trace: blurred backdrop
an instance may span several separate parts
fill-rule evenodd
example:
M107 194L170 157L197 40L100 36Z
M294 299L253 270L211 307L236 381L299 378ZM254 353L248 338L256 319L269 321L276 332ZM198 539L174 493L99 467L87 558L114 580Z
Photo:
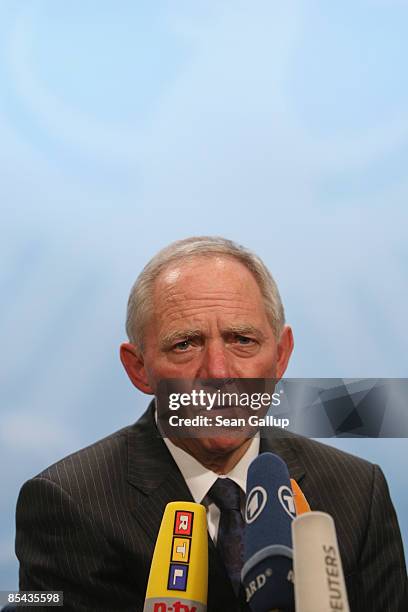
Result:
M2 340L0 458L0 589L17 589L17 562L14 556L14 508L21 483L61 457L137 420L148 400L132 388L118 360L118 346L124 339L125 307L130 286L146 261L169 241L196 234L220 234L247 245L263 257L278 281L289 321L294 327L296 347L287 375L295 377L404 377L407 373L407 306L408 86L406 74L408 4L402 0L304 1L148 1L4 0L0 3L0 72L1 334ZM408 540L407 440L336 440L336 445L381 464L388 479L406 544Z

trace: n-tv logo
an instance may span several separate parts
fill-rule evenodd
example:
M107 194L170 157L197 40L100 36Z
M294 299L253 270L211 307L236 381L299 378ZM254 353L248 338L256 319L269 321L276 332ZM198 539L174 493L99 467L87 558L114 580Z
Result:
M296 518L296 510L292 490L288 486L282 485L278 490L278 499L286 513L293 519Z
M166 602L156 602L154 605L153 612L196 612L197 609L196 606L190 606L178 601L172 602L172 604L168 606Z

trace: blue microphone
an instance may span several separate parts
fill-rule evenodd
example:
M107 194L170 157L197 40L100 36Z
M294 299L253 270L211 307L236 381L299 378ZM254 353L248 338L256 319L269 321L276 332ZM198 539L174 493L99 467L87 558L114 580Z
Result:
M278 455L270 453L261 453L249 466L247 480L247 495L245 513L244 562L241 574L241 578L246 594L246 600L253 612L268 612L275 609L290 612L295 609L294 598L291 524L296 515L295 505L287 466Z

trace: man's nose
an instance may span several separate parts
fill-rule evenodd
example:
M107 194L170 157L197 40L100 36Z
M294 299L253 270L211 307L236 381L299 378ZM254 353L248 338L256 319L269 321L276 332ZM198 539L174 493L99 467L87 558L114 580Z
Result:
M227 378L231 376L231 374L228 354L224 344L222 341L213 341L208 343L204 350L199 372L196 374L200 378Z

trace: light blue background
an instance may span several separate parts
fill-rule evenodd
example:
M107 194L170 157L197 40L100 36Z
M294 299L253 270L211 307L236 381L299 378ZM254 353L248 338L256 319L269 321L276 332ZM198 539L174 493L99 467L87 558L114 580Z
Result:
M408 4L402 0L345 1L340 3L317 1L136 2L4 0L0 3L0 74L1 330L2 341L0 458L1 472L0 532L0 589L17 588L17 564L14 554L14 504L22 482L62 456L138 419L148 400L132 388L118 360L118 345L124 338L125 306L130 286L146 261L167 242L194 234L223 234L252 248L262 256L277 279L297 345L287 375L294 377L404 377L407 373L407 306L408 86L406 77ZM337 445L381 464L387 476L405 537L408 541L407 448L406 440L337 441Z

